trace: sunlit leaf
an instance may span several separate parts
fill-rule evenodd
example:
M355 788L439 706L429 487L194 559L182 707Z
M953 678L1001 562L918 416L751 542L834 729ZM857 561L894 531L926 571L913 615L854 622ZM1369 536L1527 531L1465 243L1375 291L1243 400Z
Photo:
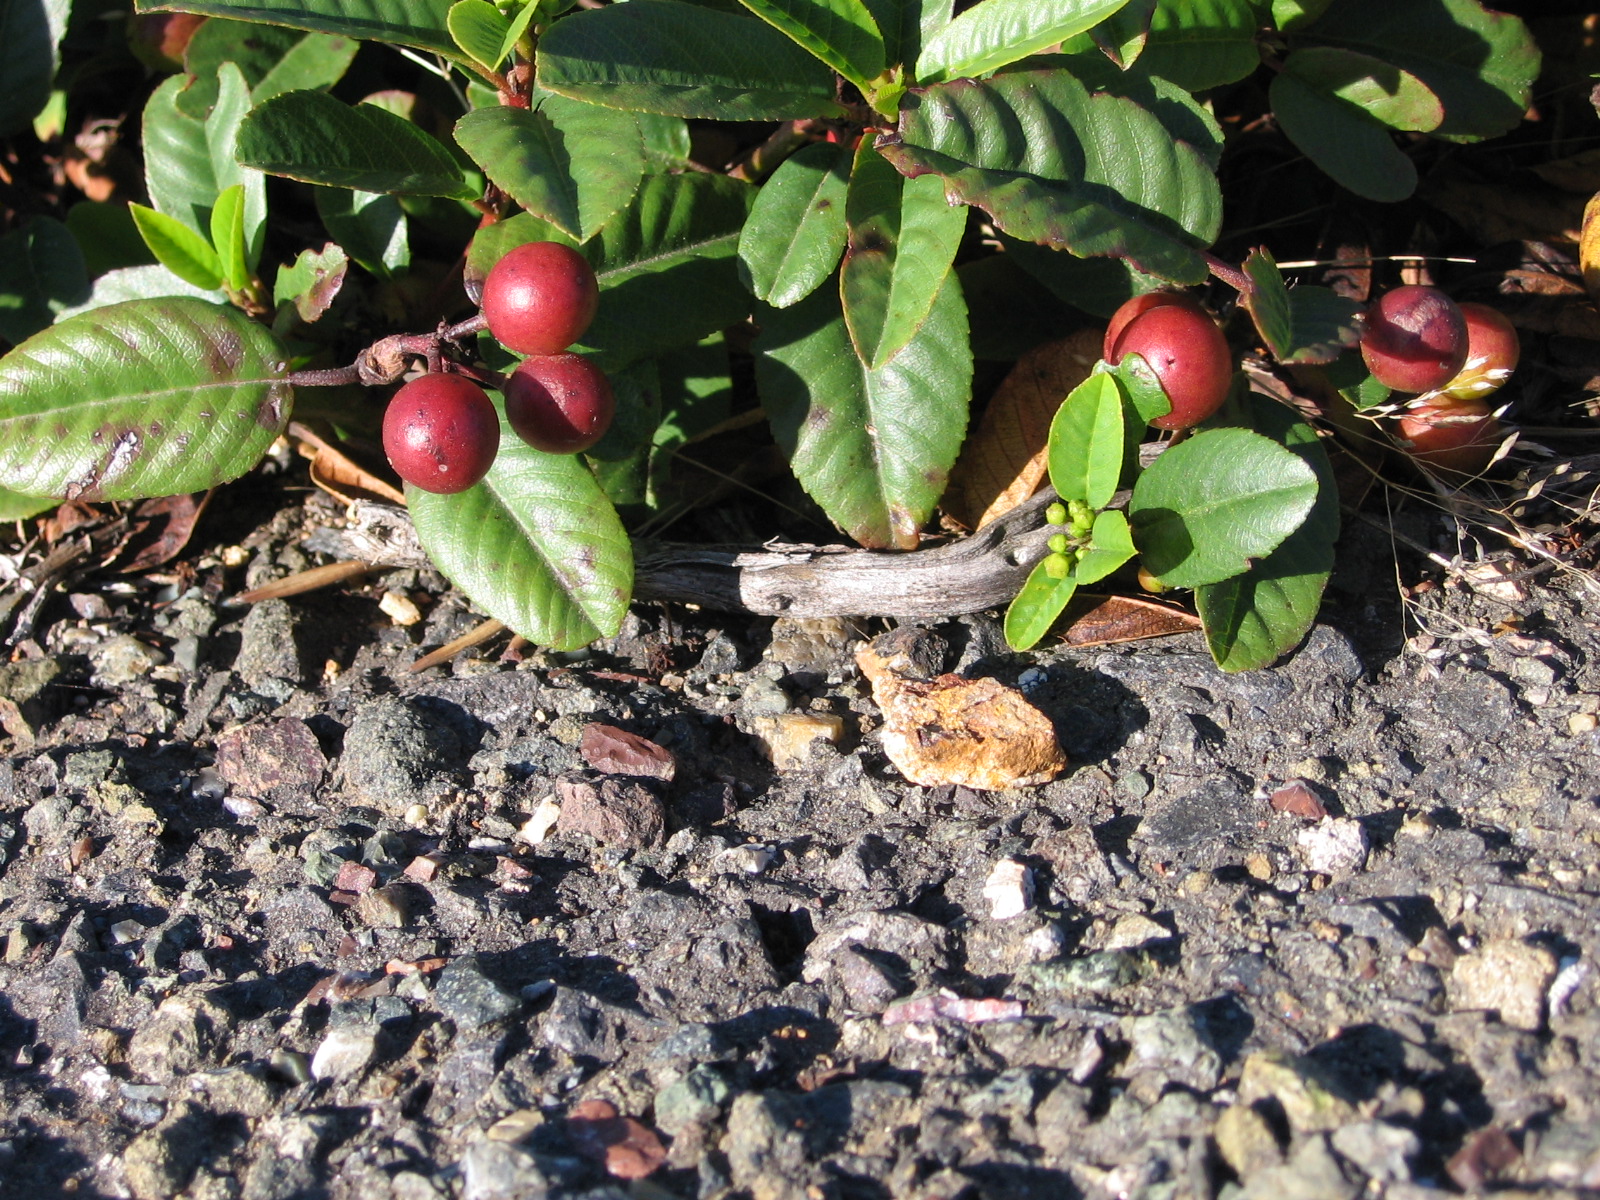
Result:
M1098 372L1079 384L1060 406L1050 427L1048 465L1052 485L1063 501L1082 501L1095 511L1106 507L1117 488L1123 470L1125 429L1123 393L1114 375Z
M927 84L980 75L1081 34L1124 6L1128 0L983 0L966 10L925 42L914 71L918 82Z
M158 4L143 0L135 0L136 12L185 11L334 34L360 40L391 42L432 51L459 60L465 57L449 35L446 19L452 0L184 0L171 4Z
M214 289L222 284L222 268L214 249L209 241L175 218L142 205L133 204L130 208L141 235L160 263L186 282L203 289Z
M739 0L751 11L785 34L833 69L861 87L880 75L886 66L884 40L864 0Z
M1416 167L1394 142L1389 130L1355 107L1315 89L1294 76L1280 72L1269 85L1269 96L1277 122L1284 134L1318 166L1342 186L1370 200L1393 203L1408 198L1415 190L1418 177Z
M743 275L751 291L762 300L780 309L802 300L834 272L846 242L845 201L852 157L846 146L820 142L807 146L785 160L759 190L740 238L738 250Z
M1056 622L1072 599L1079 582L1069 569L1058 578L1046 560L1041 560L1033 568L1023 586L1008 608L1004 620L1004 632L1008 645L1015 650L1026 650L1037 644Z

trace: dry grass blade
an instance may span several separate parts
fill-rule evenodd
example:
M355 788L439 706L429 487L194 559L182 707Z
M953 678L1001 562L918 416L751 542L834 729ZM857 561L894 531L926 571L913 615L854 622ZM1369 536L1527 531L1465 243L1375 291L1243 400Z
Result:
M233 599L238 604L253 604L264 600L298 595L362 576L372 569L372 565L362 560L349 560L314 568L291 575L239 594Z
M467 633L424 655L412 663L409 670L416 673L444 663L466 650L484 643L506 629L505 625L497 619L489 619Z

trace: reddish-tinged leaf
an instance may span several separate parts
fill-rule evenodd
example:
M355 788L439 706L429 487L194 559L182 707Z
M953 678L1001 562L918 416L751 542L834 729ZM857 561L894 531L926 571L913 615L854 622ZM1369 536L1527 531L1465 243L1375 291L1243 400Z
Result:
M1051 421L1064 398L1088 377L1100 356L1103 331L1097 327L1081 330L1067 338L1038 347L1023 356L995 392L954 468L944 504L952 516L972 528L981 527L1030 497L1043 480L1047 469L1045 449Z
M619 1179L641 1179L651 1174L665 1162L666 1152L658 1136L634 1118L620 1116L614 1105L604 1100L586 1100L574 1106L566 1120L568 1135L575 1147L585 1156L603 1163L608 1173Z
M118 553L134 548L134 556L119 569L126 574L152 569L175 558L189 542L195 526L211 497L211 491L199 494L185 494L148 500L140 503L132 514L131 528Z
M1087 647L1143 640L1198 630L1201 626L1198 616L1165 602L1139 597L1116 596L1096 597L1079 596L1091 606L1074 618L1064 632L1063 639L1069 645Z
M671 752L653 742L614 726L600 723L589 723L583 730L579 752L591 768L605 773L650 777L670 782L675 776L676 762Z
M1328 815L1327 809L1318 797L1304 781L1296 779L1289 781L1272 792L1269 798L1269 804L1273 810L1313 820L1319 820Z

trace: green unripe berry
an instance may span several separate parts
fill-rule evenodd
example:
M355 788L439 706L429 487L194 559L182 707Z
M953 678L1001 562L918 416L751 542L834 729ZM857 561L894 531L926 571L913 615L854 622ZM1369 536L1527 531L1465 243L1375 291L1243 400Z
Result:
M1043 560L1045 572L1048 578L1058 581L1066 579L1070 573L1073 565L1072 561L1063 553L1052 553Z
M1045 518L1047 523L1051 525L1064 525L1069 517L1066 507L1057 501L1049 505L1046 510Z
M1068 538L1063 534L1054 534L1048 540L1048 547L1053 553L1063 554L1068 550Z

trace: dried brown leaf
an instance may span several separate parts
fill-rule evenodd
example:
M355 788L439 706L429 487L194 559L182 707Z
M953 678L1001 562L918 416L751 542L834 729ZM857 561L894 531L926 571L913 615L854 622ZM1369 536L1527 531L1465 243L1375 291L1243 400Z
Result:
M1326 807L1305 781L1294 778L1276 789L1269 795L1269 805L1273 810L1313 820L1319 820L1328 815Z
M580 753L590 767L603 773L650 777L669 782L675 777L676 761L671 752L649 740L614 726L602 723L590 723L582 730Z
M953 470L944 506L959 522L976 529L1021 503L1034 493L1046 475L1045 449L1050 423L1065 396L1088 377L1101 354L1103 330L1097 326L1079 331L1065 339L1039 346L1023 356L996 390Z
M128 533L117 550L118 554L131 550L134 556L119 568L122 573L129 574L152 569L174 559L188 544L196 524L206 508L212 492L198 493L144 500L133 509Z
M1592 298L1600 299L1600 191L1587 201L1584 209L1579 240L1579 263L1585 288Z
M1537 185L1507 187L1503 181L1481 182L1460 172L1440 172L1418 193L1422 198L1451 217L1483 244L1490 245L1527 239L1577 242L1583 215L1583 197Z
M1198 616L1166 602L1146 598L1113 595L1104 597L1085 596L1081 599L1090 606L1073 618L1063 633L1063 641L1074 646L1095 646L1142 640L1197 630L1202 626ZM1069 610L1069 615L1076 611L1075 606Z
M609 1174L620 1179L641 1179L651 1174L665 1162L666 1151L658 1136L650 1129L634 1118L622 1116L611 1102L591 1098L574 1105L566 1120L567 1133L574 1146L585 1156L602 1163Z

